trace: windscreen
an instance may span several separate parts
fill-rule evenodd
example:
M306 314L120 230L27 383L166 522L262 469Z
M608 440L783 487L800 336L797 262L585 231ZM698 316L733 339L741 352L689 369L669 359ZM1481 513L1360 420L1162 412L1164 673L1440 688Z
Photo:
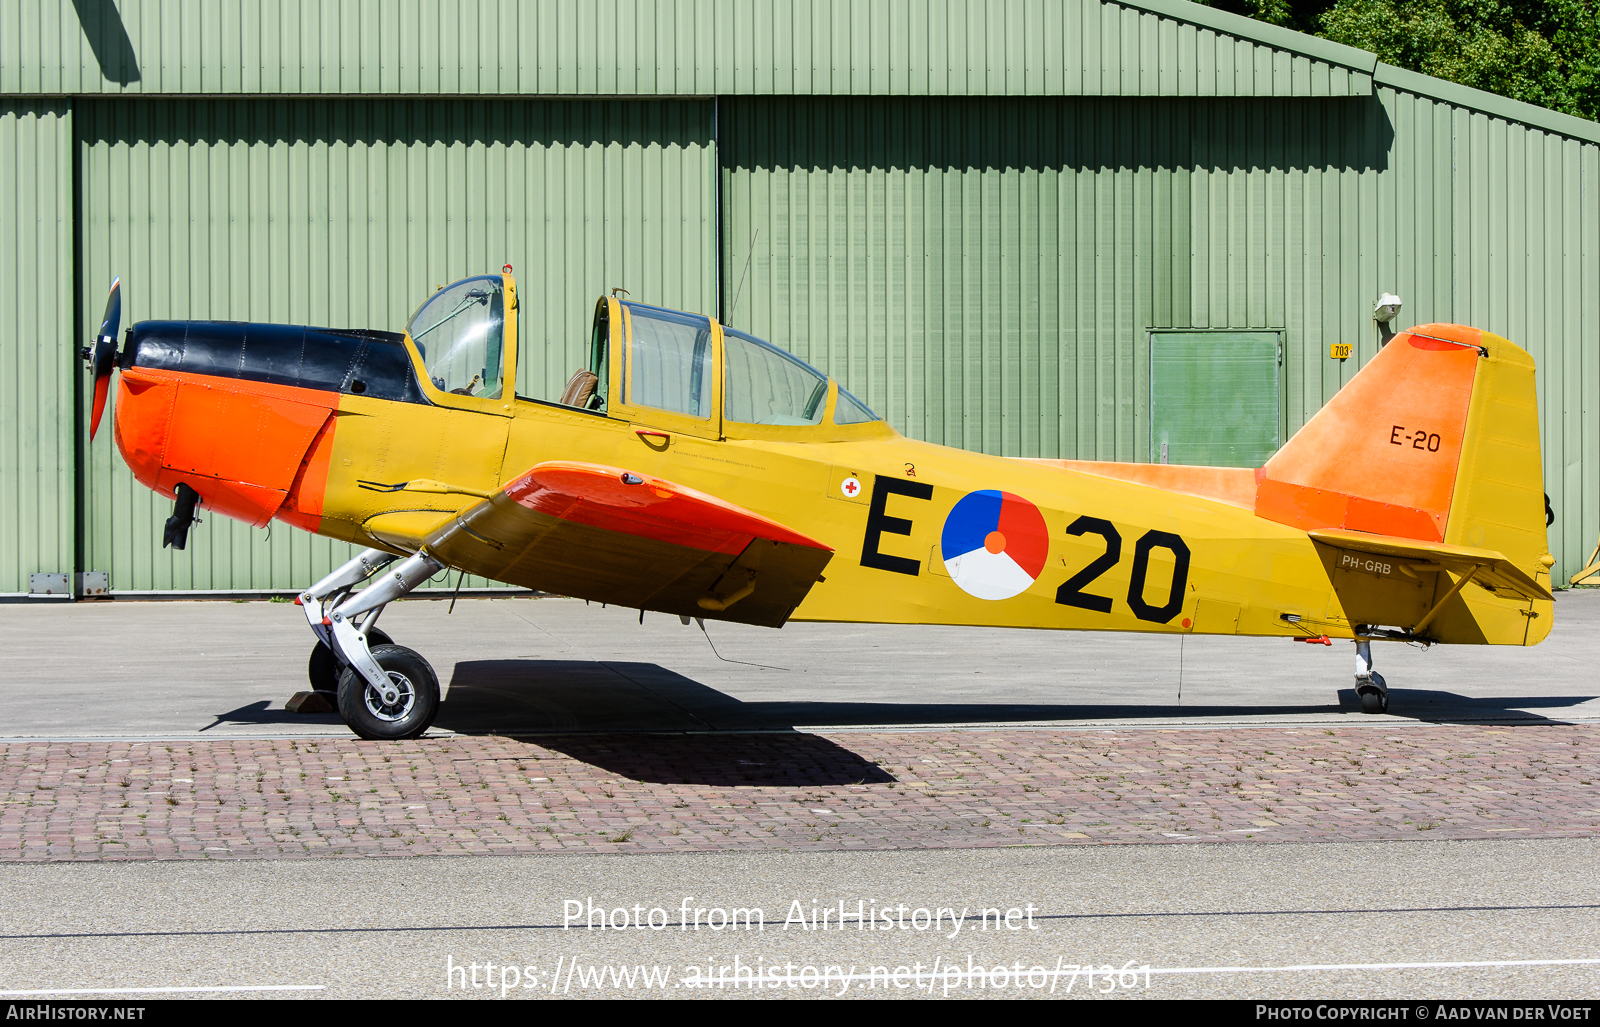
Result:
M835 408L834 423L840 425L863 423L882 419L861 401L841 387L838 391L838 396Z
M816 425L822 421L827 393L827 378L804 362L767 342L738 331L725 328L725 419L735 422L766 425Z
M504 286L499 276L480 276L459 281L434 293L414 314L406 330L417 345L433 384L441 391L458 395L499 399L502 391L504 323Z

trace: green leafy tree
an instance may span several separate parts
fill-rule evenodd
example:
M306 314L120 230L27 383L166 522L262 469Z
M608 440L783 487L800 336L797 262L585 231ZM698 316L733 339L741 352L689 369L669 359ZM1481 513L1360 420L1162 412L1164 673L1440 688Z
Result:
M1213 0L1212 6L1373 52L1383 62L1592 120L1600 119L1600 0L1336 0Z

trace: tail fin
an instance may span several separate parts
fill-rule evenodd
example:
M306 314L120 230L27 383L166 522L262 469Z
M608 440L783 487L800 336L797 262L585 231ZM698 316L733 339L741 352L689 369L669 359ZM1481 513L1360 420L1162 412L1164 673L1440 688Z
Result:
M1258 516L1309 530L1340 529L1495 551L1542 586L1548 586L1549 566L1533 360L1522 348L1493 334L1460 325L1429 324L1400 333L1288 442L1259 473L1255 509Z

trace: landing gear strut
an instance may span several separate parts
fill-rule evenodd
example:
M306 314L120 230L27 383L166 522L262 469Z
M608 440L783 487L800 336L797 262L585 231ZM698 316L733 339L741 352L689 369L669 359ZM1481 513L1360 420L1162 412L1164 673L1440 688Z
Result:
M387 635L373 627L388 603L405 595L439 571L442 565L420 552L387 569L398 557L369 548L300 595L300 603L319 644L313 654L309 670L314 687L322 688L328 677L334 676L339 710L347 725L359 736L369 739L409 739L422 735L438 712L439 680L425 659L410 649L393 644ZM386 571L360 592L352 593L351 587L381 571ZM318 660L324 648L328 657Z
M308 678L314 690L331 694L337 691L339 677L348 664L340 660L326 643L318 641L311 654L308 664ZM394 644L393 639L381 629L370 626L366 632L369 649L377 646Z
M1356 642L1356 692L1361 701L1363 712L1367 714L1380 714L1388 712L1389 694L1385 680L1381 675L1372 669L1372 660L1369 640L1359 639Z

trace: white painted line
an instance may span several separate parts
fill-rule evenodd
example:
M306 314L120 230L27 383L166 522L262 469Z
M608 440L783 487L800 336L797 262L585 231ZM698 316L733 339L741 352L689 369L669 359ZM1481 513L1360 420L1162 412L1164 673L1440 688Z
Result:
M199 993L306 991L325 990L325 985L253 985L245 986L160 987L148 988L97 988L30 990L0 990L0 997L36 997L82 995L176 994Z
M1362 964L1333 964L1254 967L1149 968L1127 964L1108 973L1103 970L1092 973L1093 978L1128 975L1197 974L1264 973L1306 971L1329 971L1419 969L1493 968L1535 966L1598 965L1600 959ZM936 965L932 971L908 971L897 979L931 991L936 986L983 979L991 976L991 972L984 969L961 971L952 966L941 972ZM1063 958L1054 969L1034 968L1048 980L1091 975L1092 966L1066 965ZM854 972L828 977L831 982L853 982L872 981L874 974ZM775 966L765 982L777 984L802 980L791 972L779 977ZM699 982L703 987L707 979L696 976L679 978L682 983ZM1021 971L1016 978L1036 976L1035 972Z
M1583 959L1530 960L1508 961L1466 961L1364 964L1309 964L1266 967L1223 967L1151 968L1149 974L1214 974L1347 971L1418 969L1493 968L1511 967L1600 965L1600 959Z

